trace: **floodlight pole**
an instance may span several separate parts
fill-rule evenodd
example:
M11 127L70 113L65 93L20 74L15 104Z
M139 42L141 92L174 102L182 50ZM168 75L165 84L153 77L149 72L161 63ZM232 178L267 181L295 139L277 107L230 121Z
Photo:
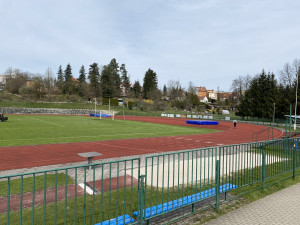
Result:
M294 126L294 130L296 130L296 117L297 103L297 97L298 83L298 77L299 71L297 74L296 90L296 98L295 107L295 111Z

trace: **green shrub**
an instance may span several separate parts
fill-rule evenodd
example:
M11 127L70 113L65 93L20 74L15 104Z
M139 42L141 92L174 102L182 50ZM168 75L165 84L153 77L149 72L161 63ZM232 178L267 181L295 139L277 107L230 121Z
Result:
M118 99L111 98L110 101L110 105L113 106L118 106ZM109 105L109 98L102 98L102 105Z

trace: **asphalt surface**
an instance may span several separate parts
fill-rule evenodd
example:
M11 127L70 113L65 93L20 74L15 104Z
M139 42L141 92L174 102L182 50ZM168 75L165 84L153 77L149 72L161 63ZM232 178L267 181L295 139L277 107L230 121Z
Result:
M234 224L245 225L290 225L300 225L300 183L270 195L257 201L253 202L231 212L208 222L204 225L230 225Z

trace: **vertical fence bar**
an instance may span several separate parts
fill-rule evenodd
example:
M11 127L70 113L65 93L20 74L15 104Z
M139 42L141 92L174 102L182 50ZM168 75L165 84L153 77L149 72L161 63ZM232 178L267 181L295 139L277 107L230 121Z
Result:
M262 188L265 189L265 164L266 158L266 154L263 150L262 157Z
M67 201L68 197L67 199L67 193L68 189L67 191L68 185L67 187L68 181L68 171L66 168L65 173L65 217L64 221L65 219L65 224L67 224L67 203L68 205Z
M23 175L21 176L21 180L20 195L20 225L22 225L22 217L23 203Z
M57 219L57 171L55 171L55 198L54 202L55 200L54 205L54 225L56 225Z
M215 186L216 202L216 210L220 209L219 208L219 197L220 181L220 160L216 160L215 173L216 176L215 181Z
M74 225L78 224L77 223L77 166L75 169L75 192L74 207Z
M32 225L34 225L34 221L35 217L34 212L35 214L34 210L35 212L35 174L33 174L33 186L32 201Z
M295 141L295 146L293 150L293 179L295 179L295 174L296 160L296 156L297 142L299 141Z
M44 175L44 202L43 217L43 224L46 224L46 217L47 211L46 213L47 198L47 172L45 172Z
M7 225L11 224L10 223L10 177L8 177L7 184Z
M139 206L140 204L140 225L143 225L144 217L144 207L145 209L144 204L144 199L143 201L144 195L144 183L145 175L141 175L140 178L140 184L141 182L140 189L140 198L139 196L140 201ZM146 199L146 196L145 197Z

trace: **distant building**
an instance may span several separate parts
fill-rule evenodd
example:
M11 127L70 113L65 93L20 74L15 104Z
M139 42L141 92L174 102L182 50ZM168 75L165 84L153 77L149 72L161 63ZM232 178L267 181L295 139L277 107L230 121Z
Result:
M32 79L27 79L25 82L25 86L28 87L32 86L34 82L33 81Z
M221 101L225 101L226 99L230 99L232 96L232 92L218 92L217 95L218 100Z
M196 93L199 99L202 98L202 100L205 96L206 98L207 92L206 87L201 87L203 86L199 87L196 87Z
M217 94L218 93L214 92L214 90L207 90L207 95L208 99L218 100L217 99Z
M204 97L202 96L199 97L200 102L207 103L208 103L208 99L205 95Z

